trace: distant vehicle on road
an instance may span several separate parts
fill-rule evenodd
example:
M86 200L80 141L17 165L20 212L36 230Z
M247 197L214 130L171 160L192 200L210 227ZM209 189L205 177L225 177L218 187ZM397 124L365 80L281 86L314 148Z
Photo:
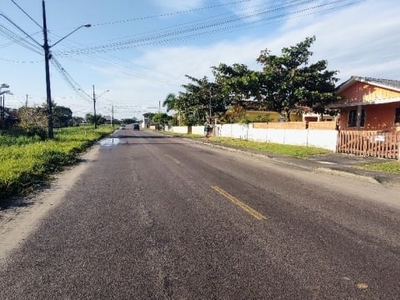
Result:
M121 130L125 130L126 129L126 125L122 124L121 124L119 128Z
M140 128L139 124L138 123L134 123L133 125L133 129L135 130L139 130Z

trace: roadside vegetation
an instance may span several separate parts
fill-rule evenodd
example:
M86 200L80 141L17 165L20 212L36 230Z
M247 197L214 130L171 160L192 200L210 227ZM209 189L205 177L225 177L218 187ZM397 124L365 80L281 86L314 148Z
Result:
M392 160L394 161L385 161L381 163L378 163L368 164L361 167L360 168L367 170L377 171L395 174L399 174L400 176L400 161L396 161Z
M29 136L25 135L20 132L5 131L0 133L0 202L6 198L12 196L25 195L46 182L51 178L51 175L62 170L67 166L72 165L78 161L80 154L100 139L113 131L112 126L99 126L96 130L92 127L71 127L59 129L54 131L54 139L48 140L43 140L39 135Z
M209 142L237 148L248 149L252 149L272 153L285 155L293 157L304 158L314 155L320 155L332 152L322 148L301 146L277 144L273 143L257 142L239 139L230 138L210 137ZM392 160L384 160L380 163L375 163L357 167L367 170L377 171L395 174L400 174L400 161ZM203 135L193 134L182 134L165 132L166 134L170 134L174 136L195 139L204 139Z
M257 142L253 141L232 138L214 137L210 137L209 140L210 143L218 144L233 147L240 149L250 149L257 150L269 153L281 154L298 158L329 153L332 152L324 148L290 145L286 145L274 143ZM163 133L171 135L178 137L182 137L194 139L200 139L205 140L204 136L196 134L184 134L164 132Z
M212 137L210 141L219 143L224 145L233 146L250 149L254 149L263 151L271 153L281 154L300 158L304 158L308 156L325 154L332 152L325 149L314 147L299 146L257 142L228 138L222 138ZM386 160L379 163L367 164L363 166L359 167L366 170L370 170L383 172L396 174L400 174L400 162L393 160Z
M315 147L310 147L291 145L286 145L274 143L257 142L245 140L229 138L222 138L212 137L209 141L215 142L219 144L232 146L240 148L257 150L270 153L281 154L298 158L329 153L331 152L326 149Z

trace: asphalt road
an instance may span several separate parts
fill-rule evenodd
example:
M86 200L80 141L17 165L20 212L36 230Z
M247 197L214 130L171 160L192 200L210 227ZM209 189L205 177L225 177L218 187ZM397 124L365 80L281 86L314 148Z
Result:
M86 161L81 173L72 175L73 184L62 191L50 191L51 197L58 197L60 201L47 204L49 211L43 212L48 197L41 197L42 212L22 229L19 237L10 229L0 237L11 242L0 244L5 250L0 256L0 299L300 299L400 299L400 199L398 191L362 180L318 173L258 157L254 157L196 144L177 138L172 138L145 131L118 130L112 139L107 139L95 148L96 154L93 159ZM37 203L20 215L27 216Z

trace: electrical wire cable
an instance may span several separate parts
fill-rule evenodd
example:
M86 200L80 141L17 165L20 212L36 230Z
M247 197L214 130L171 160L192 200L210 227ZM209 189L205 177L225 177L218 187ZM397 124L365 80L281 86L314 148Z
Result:
M105 44L97 46L66 51L57 52L58 56L74 54L79 55L91 53L104 53L110 51L124 50L139 47L151 46L169 43L175 41L184 41L190 39L195 39L219 33L224 33L256 27L261 23L270 22L279 22L284 20L288 20L291 16L308 15L336 10L346 6L356 5L367 0L337 0L291 11L287 13L283 10L292 9L298 6L308 4L316 0L304 0L302 1L293 1L284 6L275 7L271 9L267 10L261 8L252 13L248 13L237 16L222 18L215 21L199 23L191 26L185 27L170 31L162 32L148 36L134 39L130 39L115 43ZM232 23L241 22L248 19L247 24L226 25ZM284 11L280 14L271 16L267 15L272 12ZM268 14L263 18L259 17Z
M106 26L118 24L144 20L152 19L156 18L169 17L176 15L184 14L188 13L201 11L204 10L208 10L225 6L233 5L248 2L250 2L250 0L241 0L243 1L238 1L209 6L184 10L173 12L162 14L147 16L139 17L131 19L123 20L119 21L105 22L96 24L92 24L92 26Z
M64 68L58 60L53 56L52 57L51 62L52 64L60 74L62 77L68 84L83 100L92 102L88 100L91 99L91 96L84 92L83 88L75 81L72 77ZM85 97L82 96L84 95Z
M11 30L6 27L2 25L0 25L0 34L4 36L15 43L18 44L24 48L34 52L40 55L43 55L42 48L40 47L35 43L33 43L29 40L25 38L21 37Z
M16 3L17 2L13 0L9 0L17 7L18 7L19 11L20 10L32 21L41 29L43 30L43 27L30 16L21 6Z

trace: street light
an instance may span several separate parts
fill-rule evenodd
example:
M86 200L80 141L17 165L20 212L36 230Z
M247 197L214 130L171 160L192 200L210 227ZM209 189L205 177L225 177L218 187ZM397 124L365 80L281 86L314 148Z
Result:
M82 25L78 27L74 30L62 38L52 45L51 44L50 48L53 47L63 40L71 35L80 29L84 27L87 28L91 27L91 24L86 24Z
M51 140L54 136L53 131L53 118L52 107L51 94L50 73L50 69L49 62L51 58L50 49L69 36L78 30L84 27L91 27L91 25L89 24L82 25L78 27L68 34L56 42L52 45L49 45L48 40L48 35L46 15L45 4L45 0L42 0L43 24L43 30L44 42L43 46L45 59L45 63L46 85L47 109L48 127L48 136Z

